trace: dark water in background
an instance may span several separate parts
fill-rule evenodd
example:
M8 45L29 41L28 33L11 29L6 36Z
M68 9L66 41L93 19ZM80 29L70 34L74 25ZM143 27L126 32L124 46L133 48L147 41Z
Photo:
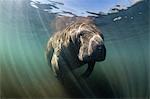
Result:
M123 11L116 14L111 14L106 16L100 17L95 19L96 25L100 27L105 37L105 42L107 50L107 56L106 61L97 63L91 76L87 79L77 79L72 76L71 80L65 81L63 83L56 79L52 74L50 68L47 64L45 59L44 52L47 40L51 33L53 32L52 27L50 27L50 22L54 19L55 15L46 13L40 10L35 9L29 5L29 1L25 0L1 0L0 3L0 71L0 86L1 90L0 93L1 97L8 97L6 98L15 97L13 98L26 97L34 98L41 97L95 97L150 97L150 70L149 55L150 57L149 49L150 51L149 42L149 19L149 1L147 0L139 3L133 6L126 11ZM119 16L123 19L114 22L113 19Z

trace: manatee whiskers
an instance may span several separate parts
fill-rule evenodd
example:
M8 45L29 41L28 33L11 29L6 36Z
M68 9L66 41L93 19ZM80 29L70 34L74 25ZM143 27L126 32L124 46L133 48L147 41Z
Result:
M103 35L102 34L99 29L95 26L93 22L88 19L85 21L86 19L86 17L83 21L82 18L79 22L79 20L73 21L75 22L67 26L67 27L53 34L48 41L46 51L47 60L51 65L52 70L57 77L60 77L66 73L65 67L66 68L70 68L68 69L72 70L81 66L85 64L88 64L88 68L87 69L83 75L87 77L88 76L90 75L93 70L95 63L96 62L105 60L106 53L106 49L104 45Z

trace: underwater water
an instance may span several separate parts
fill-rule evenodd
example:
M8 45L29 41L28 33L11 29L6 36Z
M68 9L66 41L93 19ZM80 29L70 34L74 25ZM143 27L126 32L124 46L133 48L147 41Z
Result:
M53 74L45 59L45 49L47 41L49 37L54 31L50 24L54 18L58 15L54 14L50 14L43 11L35 8L30 5L30 1L26 0L0 0L0 90L0 94L2 98L44 98L51 98L49 97L57 98L61 97L63 98L67 98L83 97L87 98L92 97L97 98L104 97L102 98L110 97L108 98L119 97L134 97L146 98L150 97L150 65L149 60L150 52L150 44L149 39L150 35L149 24L150 17L149 16L150 11L149 6L149 0L142 1L132 6L126 10L115 13L110 14L103 16L96 17L94 21L101 30L104 35L107 52L106 60L102 62L97 63L92 74L89 78L85 79L79 79L73 76L69 73L73 77L63 82L59 81ZM74 71L77 72L83 72L84 66Z

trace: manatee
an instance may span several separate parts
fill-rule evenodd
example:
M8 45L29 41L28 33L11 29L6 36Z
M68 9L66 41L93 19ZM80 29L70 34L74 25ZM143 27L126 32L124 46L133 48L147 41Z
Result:
M82 75L84 77L88 77L92 72L96 62L100 62L105 60L106 54L106 49L104 43L104 37L102 33L96 26L91 18L83 17L75 17L71 18L66 17L58 18L59 19L55 23L57 27L57 32L53 33L53 34L49 39L47 43L46 52L46 57L51 68L53 72L56 77L60 77L68 71L65 70L69 70L71 71L75 69L85 65L86 64L88 64L88 68L87 69Z

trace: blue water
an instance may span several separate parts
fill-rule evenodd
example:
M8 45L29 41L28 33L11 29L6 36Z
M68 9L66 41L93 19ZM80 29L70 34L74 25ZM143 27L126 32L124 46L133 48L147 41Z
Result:
M92 74L89 78L85 79L79 79L71 75L71 78L66 80L62 82L53 76L51 70L46 61L44 54L45 49L48 38L53 33L54 29L50 24L55 18L57 14L50 14L38 9L31 7L30 1L26 0L8 0L10 1L1 0L0 3L0 71L0 87L1 89L0 93L1 97L8 98L35 98L39 97L42 98L71 97L69 98L78 97L133 97L148 98L150 95L150 76L149 49L150 51L149 42L149 14L149 9L148 4L150 3L146 0L138 3L134 5L127 10L123 11L117 13L95 18L96 25L100 28L104 35L105 39L105 43L107 50L107 56L104 62L97 63ZM84 70L86 66L85 66L73 71L80 74ZM119 20L114 21L112 20L117 17L121 17L122 18Z

